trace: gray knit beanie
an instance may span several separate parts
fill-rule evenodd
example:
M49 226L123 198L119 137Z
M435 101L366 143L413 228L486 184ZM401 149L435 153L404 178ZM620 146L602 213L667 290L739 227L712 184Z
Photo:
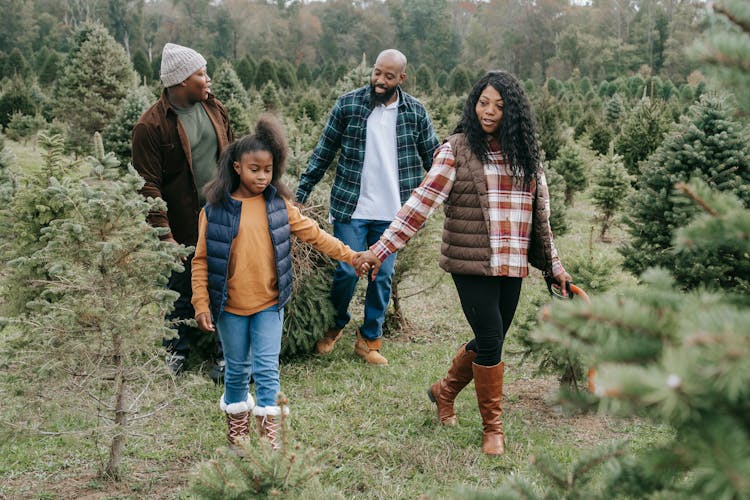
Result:
M204 57L194 50L186 47L171 43L167 43L163 49L160 72L160 77L162 82L165 87L170 87L178 84L184 81L194 73L206 65L206 61Z

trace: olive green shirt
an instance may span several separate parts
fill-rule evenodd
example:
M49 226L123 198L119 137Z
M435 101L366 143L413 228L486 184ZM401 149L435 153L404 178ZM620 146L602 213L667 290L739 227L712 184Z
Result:
M193 172L201 204L205 202L202 192L202 187L212 179L216 170L219 153L216 132L204 108L199 102L188 108L174 108L189 140L191 152Z

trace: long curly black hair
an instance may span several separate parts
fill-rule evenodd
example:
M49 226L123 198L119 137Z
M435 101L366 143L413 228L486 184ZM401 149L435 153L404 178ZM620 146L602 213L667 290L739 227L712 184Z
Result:
M541 155L535 132L533 115L529 101L520 83L512 74L505 71L495 70L487 73L475 83L464 105L462 116L453 133L465 133L470 148L477 158L484 160L488 153L487 135L482 129L475 109L479 98L484 89L491 86L499 92L504 102L503 115L494 137L499 142L502 155L511 172L515 177L523 179L524 185L528 186L540 165Z

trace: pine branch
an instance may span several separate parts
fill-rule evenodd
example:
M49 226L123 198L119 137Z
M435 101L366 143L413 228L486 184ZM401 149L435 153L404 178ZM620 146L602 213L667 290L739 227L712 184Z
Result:
M724 15L729 21L736 25L740 28L746 33L750 34L750 23L744 20L737 17L722 5L718 5L714 2L713 7L714 12Z
M698 195L690 186L683 182L675 184L676 189L682 192L691 199L705 211L713 216L718 216L719 214L716 210L711 207L701 198Z

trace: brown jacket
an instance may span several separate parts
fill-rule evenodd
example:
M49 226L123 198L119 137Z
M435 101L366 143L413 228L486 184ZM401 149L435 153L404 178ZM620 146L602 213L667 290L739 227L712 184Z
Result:
M133 130L132 139L132 164L146 182L140 192L146 197L161 197L167 203L167 211L152 211L148 217L149 223L155 227L170 227L170 233L161 237L166 238L171 236L179 243L190 246L195 246L198 235L198 218L200 211L199 199L192 168L191 148L186 134L167 98L165 89L160 99L142 114ZM209 95L208 100L202 103L216 131L219 153L233 140L228 114L224 107L213 95Z

